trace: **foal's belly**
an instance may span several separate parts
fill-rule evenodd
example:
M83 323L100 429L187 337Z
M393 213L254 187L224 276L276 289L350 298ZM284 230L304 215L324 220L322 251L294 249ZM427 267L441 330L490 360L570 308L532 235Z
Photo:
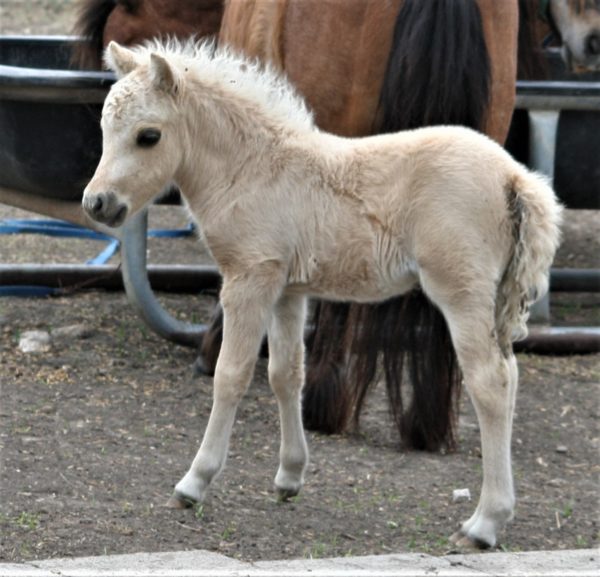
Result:
M286 292L319 298L324 300L367 303L379 302L409 292L418 284L418 276L412 271L396 273L392 279L382 274L376 274L373 278L366 279L360 276L343 275L334 279L325 277L304 283L292 283L287 286Z
M418 267L413 257L397 238L383 235L380 230L358 220L354 225L344 228L337 234L332 234L333 240L326 246L318 246L311 250L297 251L291 260L287 279L289 291L327 300L368 303L379 302L410 291L418 282Z

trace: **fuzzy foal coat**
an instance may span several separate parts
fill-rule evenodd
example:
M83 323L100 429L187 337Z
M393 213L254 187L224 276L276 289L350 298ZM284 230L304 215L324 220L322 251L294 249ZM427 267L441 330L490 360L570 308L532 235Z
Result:
M520 234L512 199L516 195L534 220L552 213L553 194L544 182L521 167L497 144L476 132L460 127L434 127L360 139L344 139L313 130L294 135L261 152L261 167L246 167L250 172L265 174L257 188L247 186L251 175L236 174L237 186L232 186L219 201L219 210L201 217L203 234L225 276L269 264L283 290L336 300L375 302L406 292L420 282L422 274L439 279L447 288L447 298L451 302L485 291L491 300L515 252L515 242ZM533 254L544 255L553 250L554 229L550 225L538 242ZM534 284L538 294L546 290L542 271L523 288L524 299ZM188 201L193 215L203 212L191 197ZM481 286L482 280L493 280L494 286ZM236 230L234 246L229 231ZM522 324L516 315L509 322Z
M278 401L281 423L280 465L274 483L283 498L299 493L309 457L301 421L301 392L304 380L303 327L306 295L363 302L381 301L408 291L417 284L443 314L480 423L484 477L479 506L454 537L460 545L495 545L497 533L513 515L514 495L510 460L510 441L518 377L511 341L525 333L528 305L547 290L548 271L559 239L560 208L546 182L514 161L497 143L467 128L433 127L354 140L318 131L303 102L288 83L272 71L209 46L163 46L159 44L132 52L111 44L108 62L124 78L113 86L103 110L103 156L82 201L90 216L112 225L146 207L172 179L178 184L223 275L224 336L215 374L213 407L200 449L169 503L176 506L204 499L207 488L224 465L237 406L249 385L264 332L270 337L269 380Z

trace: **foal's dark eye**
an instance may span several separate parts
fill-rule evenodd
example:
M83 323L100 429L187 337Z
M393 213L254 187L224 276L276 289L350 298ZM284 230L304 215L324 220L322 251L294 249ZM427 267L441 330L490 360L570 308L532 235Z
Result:
M147 148L151 147L158 143L161 137L161 133L160 130L153 128L147 128L140 131L137 135L136 141L139 146Z

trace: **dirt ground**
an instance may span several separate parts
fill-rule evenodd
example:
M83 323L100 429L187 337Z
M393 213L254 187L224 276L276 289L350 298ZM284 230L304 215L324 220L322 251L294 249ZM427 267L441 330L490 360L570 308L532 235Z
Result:
M459 450L448 455L398 451L381 386L370 399L359 431L337 437L308 433L311 460L302 494L290 503L278 503L271 483L277 468L279 435L276 403L266 381L266 362L260 359L253 383L238 413L226 469L214 485L205 504L195 510L175 511L161 507L197 450L210 411L212 379L192 376L195 351L170 344L146 328L121 293L82 291L67 297L40 299L0 298L0 561L132 552L208 549L246 560L411 552L446 553L451 550L447 537L472 511L479 494L482 473L478 426L468 399L461 406ZM514 429L513 464L518 502L514 521L500 537L500 548L509 551L548 550L593 547L600 543L598 487L600 468L599 392L600 355L561 357L519 355L521 378ZM0 262L81 263L100 252L103 242L19 235L0 237ZM599 267L600 221L595 211L568 211L564 242L554 264L561 267ZM4 0L0 17L1 33L46 30L44 22L61 23L52 33L65 32L72 19L72 2L35 2L37 15L23 10L24 2ZM600 298L595 295L552 295L553 323L600 325ZM53 345L49 352L24 354L17 347L23 331L50 330L75 324L86 325L87 337ZM205 258L193 239L150 240L150 262L196 263ZM160 295L161 300L174 315L196 322L207 319L215 302L208 296ZM177 208L153 208L151 227L177 228L186 222ZM452 504L452 490L469 487L474 501ZM0 205L0 218L35 216Z

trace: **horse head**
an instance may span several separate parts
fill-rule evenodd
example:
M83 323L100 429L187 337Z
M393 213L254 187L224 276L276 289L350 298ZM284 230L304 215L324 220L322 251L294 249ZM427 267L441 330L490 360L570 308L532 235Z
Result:
M180 146L176 144L176 128L178 81L176 73L162 56L151 52L136 52L112 42L106 52L106 62L109 68L116 72L119 80L111 89L105 101L102 114L103 150L100 162L92 179L84 191L83 208L92 219L112 227L118 227L131 215L148 205L169 186L181 160Z
M600 70L600 0L550 0L548 8L552 21L560 35L562 42L562 55L568 66L575 70L583 69L592 70Z

